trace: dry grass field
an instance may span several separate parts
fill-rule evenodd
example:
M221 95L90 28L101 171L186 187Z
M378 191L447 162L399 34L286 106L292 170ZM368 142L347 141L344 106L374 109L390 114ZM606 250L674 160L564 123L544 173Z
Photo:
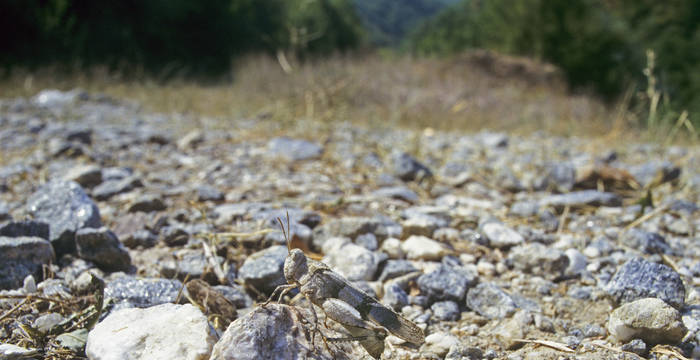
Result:
M300 119L316 120L329 125L345 121L369 126L427 128L441 131L476 131L484 129L522 133L537 131L564 136L581 136L607 140L622 137L668 140L658 136L659 131L640 131L634 116L617 104L604 104L593 96L569 93L560 74L551 66L524 59L514 58L483 52L475 52L446 59L401 57L380 54L341 56L301 63L293 61L285 69L275 57L255 56L235 63L230 78L208 83L177 79L165 81L138 73L116 73L97 68L71 75L60 75L54 68L30 72L15 71L0 81L1 97L30 96L45 88L71 89L76 87L138 102L151 111L217 118L224 126L228 120L243 117L274 121L284 128Z

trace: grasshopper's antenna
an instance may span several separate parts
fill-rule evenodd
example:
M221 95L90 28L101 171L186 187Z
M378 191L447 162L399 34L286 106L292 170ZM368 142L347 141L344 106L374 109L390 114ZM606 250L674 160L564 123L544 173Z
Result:
M287 230L285 230L285 228L283 224L281 219L277 216L277 220L283 233L285 239L287 244L288 252L290 255L291 251L291 243L288 235L289 227L289 216L287 211Z

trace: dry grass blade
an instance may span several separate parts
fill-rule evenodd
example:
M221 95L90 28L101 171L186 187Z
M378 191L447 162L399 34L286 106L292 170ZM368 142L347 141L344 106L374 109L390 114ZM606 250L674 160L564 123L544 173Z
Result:
M16 305L5 313L0 316L0 322L11 315L25 304L31 298L27 297L26 297Z
M561 351L570 353L574 353L576 351L566 346L565 344L547 340L537 340L519 339L515 339L514 341L526 343L530 343L534 344L549 347Z
M628 355L635 359L643 360L643 358L634 353L625 351L608 345L600 341L591 341L590 344L600 348L619 353L624 353L622 354Z
M669 206L669 205L665 204L642 216L629 224L623 229L622 233L624 233L630 229L637 226L655 216L667 210Z
M690 359L682 355L678 350L667 345L657 345L649 351L651 352L649 353L654 353L663 355L667 355L682 360L690 360Z

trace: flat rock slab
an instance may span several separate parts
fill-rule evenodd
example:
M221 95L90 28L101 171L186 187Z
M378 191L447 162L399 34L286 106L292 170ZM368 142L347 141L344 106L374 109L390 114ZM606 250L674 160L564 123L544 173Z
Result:
M206 318L199 309L191 305L164 304L144 309L123 309L111 314L101 322L89 333L86 348L86 355L92 360L132 359L195 360L203 360L208 359L216 339L215 333L211 329Z

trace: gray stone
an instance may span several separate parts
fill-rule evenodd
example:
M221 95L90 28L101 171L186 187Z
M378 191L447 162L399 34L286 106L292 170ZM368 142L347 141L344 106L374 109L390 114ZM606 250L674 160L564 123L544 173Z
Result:
M65 317L57 313L49 313L40 316L33 321L32 327L41 332L46 333L52 329L57 325L65 320Z
M107 200L115 195L129 192L139 187L143 187L143 184L141 180L138 176L130 176L125 178L113 180L106 180L104 181L93 189L93 196L98 200L102 201Z
M10 220L11 216L9 212L10 211L7 205L7 204L4 203L0 201L0 221ZM0 192L3 192L3 184L0 184Z
M554 163L549 166L547 178L556 191L563 193L570 192L573 188L576 181L576 171L574 167L571 163Z
M0 236L13 237L38 237L49 241L49 225L43 222L32 220L24 220L26 221L10 222L1 226L0 227Z
M481 283L468 290L466 305L471 309L483 316L490 319L500 319L511 316L518 308L518 306L512 297L495 284L489 283Z
M102 182L102 170L99 166L91 164L80 164L82 165L77 165L71 168L63 175L63 179L67 181L74 181L84 187L88 188L92 188L98 185Z
M372 192L373 196L381 198L387 198L400 200L412 204L418 203L419 199L418 195L413 191L406 187L402 186L392 186L390 187L383 187L379 189Z
M164 226L160 231L159 235L160 241L166 245L171 247L182 246L188 242L190 234L184 229L179 226Z
M422 180L433 176L432 171L409 154L404 152L396 152L392 154L392 160L393 172L395 176L404 181L422 181Z
M660 299L678 309L682 308L684 304L685 294L685 288L679 274L666 265L654 263L640 258L636 258L628 261L619 268L617 272L608 284L605 290L619 303L625 303L644 298L652 297Z
M423 212L421 209L409 208L404 211L401 216L405 218L401 223L403 229L402 236L407 237L413 235L419 235L429 237L433 236L433 233L439 228L446 227L450 222L444 217L439 216Z
M654 160L638 165L630 167L629 171L640 184L640 185L645 186L649 184L653 181L657 181L660 183L671 181L676 179L680 176L681 170L680 168L667 161Z
M146 248L154 246L158 240L157 236L147 229L149 228L148 223L151 219L147 214L140 212L135 213L129 213L117 218L113 226L113 231L124 245L130 248L135 248L139 246Z
M0 359L14 360L33 359L37 358L41 355L39 349L29 349L15 345L11 344L6 344L2 343L4 344L0 344Z
M503 133L481 132L483 133L478 134L476 140L485 146L491 148L504 148L508 147L509 143L509 136Z
M374 234L378 241L380 242L389 236L389 227L397 224L388 223L379 218L357 217L348 216L348 217L335 218L319 226L314 229L312 246L318 251L323 247L323 243L328 239L334 237L346 237L352 240L356 239L360 235L368 234L369 233Z
M268 143L268 150L276 156L282 157L292 161L299 161L315 159L319 158L323 151L322 147L314 143L308 141L283 137L272 138Z
M22 287L25 277L32 275L39 280L42 276L42 267L53 262L54 256L54 252L52 246L47 240L36 237L17 237L13 238L0 236L0 264L2 264L0 274L0 289L13 289Z
M453 301L440 301L432 304L430 309L433 313L434 318L440 321L454 321L459 320L460 314L459 307L457 303Z
M123 276L108 282L105 288L105 299L111 298L116 302L113 311L118 309L138 307L136 308L145 308L166 303L174 303L182 287L182 283L178 280L174 280L155 278L140 278L129 276Z
M539 211L539 204L534 201L529 200L527 201L519 201L512 204L510 208L509 214L521 217L531 217L536 215Z
M446 255L450 254L450 250L442 244L427 237L419 235L412 235L401 244L401 249L403 253L405 253L407 258L411 260L440 260Z
M378 243L377 239L375 235L371 233L367 233L369 234L364 234L360 235L355 239L355 243L369 250L374 251L378 249Z
M238 309L250 308L253 304L253 299L247 294L242 286L237 284L234 284L230 286L222 285L214 286L213 288L218 291L227 299Z
M382 298L382 303L387 306L397 311L399 310L404 306L408 305L408 296L405 290L399 285L395 283L389 283L384 286L384 295Z
M207 258L201 250L194 250L184 249L174 253L174 259L161 260L158 265L162 276L166 278L177 278L183 281L187 278L190 279L201 279L211 283L217 282L216 276L213 272ZM217 256L219 263L223 263L223 258Z
M265 307L257 307L252 311L231 323L214 347L211 356L210 360L258 360L262 359L281 360L292 360L311 359L320 360L360 358L361 354L353 352L337 351L332 356L324 346L313 347L307 333L307 329L298 311L288 306L279 304L270 304Z
M46 145L48 154L53 157L57 157L64 156L74 158L85 154L86 151L84 145L74 142L59 138L51 138Z
M595 190L583 190L581 191L576 191L564 194L552 195L548 195L541 199L539 205L543 207L548 206L552 206L559 209L563 209L566 205L574 208L585 206L601 206L618 207L622 205L622 200L619 195L612 193L602 192Z
M89 228L84 228L77 231L75 240L76 242L78 256L94 263L100 268L107 271L128 271L131 267L131 260L128 252L120 242L114 233L105 227L97 229Z
M382 282L408 274L417 271L416 267L409 261L405 260L392 260L387 261L380 275L378 281Z
M351 281L364 280L369 281L374 280L381 257L375 253L361 246L340 240L332 241L335 239L343 239L341 238L335 238L326 242L323 249L325 254L323 261L335 271L346 278Z
M147 212L162 211L166 209L166 206L161 196L156 194L145 194L137 197L129 206L127 211L131 213L136 212Z
M82 328L84 329L80 329L58 335L55 340L60 346L68 349L76 353L82 352L86 345L88 336L88 329Z
M484 353L481 349L474 347L469 347L462 344L458 344L451 347L445 357L445 360L480 360L485 359Z
M447 332L435 332L425 337L425 343L424 348L426 352L432 353L436 355L440 358L444 357L448 353L449 349L458 344L459 344L459 339L455 336Z
M268 225L276 228L278 225L277 218L282 219L286 224L286 218L288 214L291 225L300 224L312 229L316 227L321 221L321 216L317 212L296 208L286 208L282 209L276 208L268 208L261 204L255 203L251 203L249 212L247 213L252 214L251 218L257 221L262 220Z
M87 99L87 94L81 90L77 89L66 91L62 91L54 89L44 89L32 98L32 101L39 106L48 108L61 107L72 103L79 99Z
M620 348L621 350L633 353L642 356L646 356L648 350L647 345L643 340L639 339L634 339L624 344Z
M681 315L679 311L670 306L662 300L654 298L645 298L625 304L616 309L611 314L607 326L608 330L613 338L620 342L627 342L634 339L643 339L648 345L665 344L675 344L679 343L687 331L681 320Z
M46 279L37 285L38 290L46 297L53 298L60 298L67 299L71 297L71 293L69 288L67 285L65 280L61 279Z
M197 187L197 201L203 202L206 201L220 201L224 200L225 196L223 192L216 188L208 185L202 185Z
M539 243L531 243L519 246L512 249L508 257L508 259L516 269L529 273L543 277L547 279L556 279L564 274L569 264L569 259L562 251L548 247Z
M514 230L497 221L486 221L479 226L480 233L481 231L485 238L489 240L489 246L497 248L506 248L522 244L524 241L524 237Z
M104 181L113 180L121 180L132 176L134 172L132 168L128 167L107 167L102 170L102 178Z
M463 301L468 288L474 285L477 281L477 275L475 270L472 271L466 268L449 266L442 264L434 271L426 274L422 274L417 280L417 284L422 294L428 297L431 303L444 300L451 300L459 303Z
M285 246L277 245L249 255L239 270L239 277L247 283L259 290L268 295L278 286L287 283L284 277L283 270L284 262L288 254L288 250Z
M27 209L33 216L35 220L49 224L49 239L58 255L74 251L75 247L74 235L77 230L84 228L97 228L102 226L99 210L96 205L87 195L80 185L74 182L52 181L45 184L29 197L27 204Z
M641 251L647 254L671 254L671 248L666 242L663 236L659 235L658 233L650 232L636 228L632 228L625 232L621 237L621 243L628 247Z
M606 331L600 326L596 324L586 324L583 329L583 336L586 338L604 337L606 335Z

